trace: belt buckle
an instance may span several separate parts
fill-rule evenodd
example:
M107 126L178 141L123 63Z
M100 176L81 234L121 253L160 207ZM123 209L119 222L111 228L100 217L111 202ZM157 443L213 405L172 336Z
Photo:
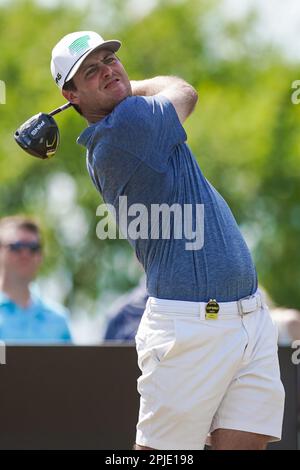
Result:
M219 305L215 299L210 299L205 308L206 313L205 315L205 319L211 319L215 320L218 319L218 313L220 308Z
M254 297L256 297L255 294L252 294L237 301L237 306L239 315L242 317L250 313L255 310L253 310L248 312L244 312L243 309L242 303L244 300L248 300ZM256 300L255 298L256 302L256 308L258 305L257 298Z

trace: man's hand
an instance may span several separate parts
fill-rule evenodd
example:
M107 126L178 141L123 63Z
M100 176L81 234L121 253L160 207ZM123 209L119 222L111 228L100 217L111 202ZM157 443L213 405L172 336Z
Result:
M168 98L172 103L175 108L181 123L183 123L192 112L194 110L198 97L197 91L193 87L183 80L177 77L170 76L160 76L150 79L139 81L131 81L132 93L133 95L146 96L152 96L158 94L160 94Z

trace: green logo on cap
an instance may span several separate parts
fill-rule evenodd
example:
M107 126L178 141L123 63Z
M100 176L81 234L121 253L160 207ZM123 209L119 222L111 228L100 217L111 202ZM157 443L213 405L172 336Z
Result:
M89 46L88 41L90 38L90 37L88 34L77 39L69 46L69 50L71 54L72 55L76 55L86 50Z

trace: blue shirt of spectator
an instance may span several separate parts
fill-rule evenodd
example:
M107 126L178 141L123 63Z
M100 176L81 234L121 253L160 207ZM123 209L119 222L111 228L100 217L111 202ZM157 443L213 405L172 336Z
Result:
M65 316L68 311L59 305L46 302L40 298L37 294L31 292L31 301L27 307L23 308L15 303L8 297L4 293L0 292L0 339L6 342L17 343L50 343L71 342L71 337Z

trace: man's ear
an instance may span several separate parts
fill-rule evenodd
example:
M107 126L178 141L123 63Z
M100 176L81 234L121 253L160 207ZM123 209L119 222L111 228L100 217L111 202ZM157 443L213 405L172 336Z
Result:
M62 89L62 94L66 100L73 104L79 104L79 100L78 96L77 91L70 90L66 90Z

